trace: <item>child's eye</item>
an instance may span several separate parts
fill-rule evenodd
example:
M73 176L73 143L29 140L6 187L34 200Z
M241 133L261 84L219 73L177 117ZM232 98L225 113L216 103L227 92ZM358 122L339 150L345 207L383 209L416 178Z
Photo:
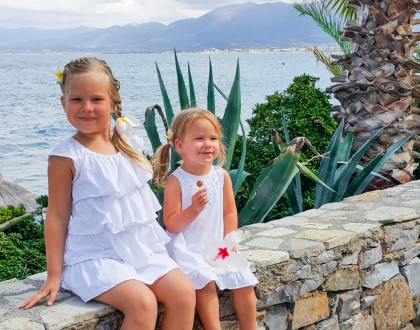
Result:
M95 102L97 102L101 101L101 98L93 98L94 103Z
M80 102L81 100L81 98L79 98L75 97L75 98L70 99L75 102Z

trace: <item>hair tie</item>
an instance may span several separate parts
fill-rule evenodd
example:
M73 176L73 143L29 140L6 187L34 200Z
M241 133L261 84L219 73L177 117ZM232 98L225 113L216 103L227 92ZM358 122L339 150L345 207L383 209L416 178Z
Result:
M168 141L168 144L172 147L174 147L173 140L172 141L173 137L173 133L171 129L170 128L167 132L166 137Z
M130 115L125 116L127 117L120 117L116 119L115 127L117 131L122 137L127 137L125 138L131 139L133 135L133 127L135 127L139 126L139 121L132 116Z

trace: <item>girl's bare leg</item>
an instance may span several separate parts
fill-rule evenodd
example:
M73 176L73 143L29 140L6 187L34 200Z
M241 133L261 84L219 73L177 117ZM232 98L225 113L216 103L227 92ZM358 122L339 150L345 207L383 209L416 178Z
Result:
M232 290L232 295L233 303L238 319L241 330L256 330L256 299L254 289L252 285L247 287Z
M95 298L95 300L112 306L121 311L124 315L124 319L122 323L121 330L130 330L134 329L143 330L151 330L155 329L157 314L157 301L155 296L151 290L143 283L137 280L130 280L119 284L113 288Z
M220 330L221 328L219 314L219 302L215 284L214 282L209 282L204 288L196 290L196 309L199 316L201 322L205 330Z
M149 287L155 295L158 301L164 305L164 312L160 327L161 330L166 330L170 329L177 330L191 330L193 326L195 310L195 292L192 282L178 269L174 269L169 272L160 278L151 285Z

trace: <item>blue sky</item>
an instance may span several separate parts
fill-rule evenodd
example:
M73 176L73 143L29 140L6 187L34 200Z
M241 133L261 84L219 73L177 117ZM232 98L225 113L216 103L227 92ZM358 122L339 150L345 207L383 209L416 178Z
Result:
M81 26L101 28L116 25L139 24L153 21L167 24L180 19L198 17L214 9L230 4L235 4L247 2L246 0L208 0L204 1L194 0L0 0L0 28L15 28L32 27L52 29L61 28L68 28ZM274 2L279 2L279 0L253 0L255 4ZM282 0L282 2L291 3L297 2L294 0Z

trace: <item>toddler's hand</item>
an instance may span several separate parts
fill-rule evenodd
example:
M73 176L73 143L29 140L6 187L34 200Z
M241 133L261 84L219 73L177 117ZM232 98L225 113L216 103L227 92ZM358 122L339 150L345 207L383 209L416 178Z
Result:
M208 203L207 190L208 189L204 188L197 191L192 197L192 202L191 206L193 210L197 213L200 213L204 208L207 203Z

